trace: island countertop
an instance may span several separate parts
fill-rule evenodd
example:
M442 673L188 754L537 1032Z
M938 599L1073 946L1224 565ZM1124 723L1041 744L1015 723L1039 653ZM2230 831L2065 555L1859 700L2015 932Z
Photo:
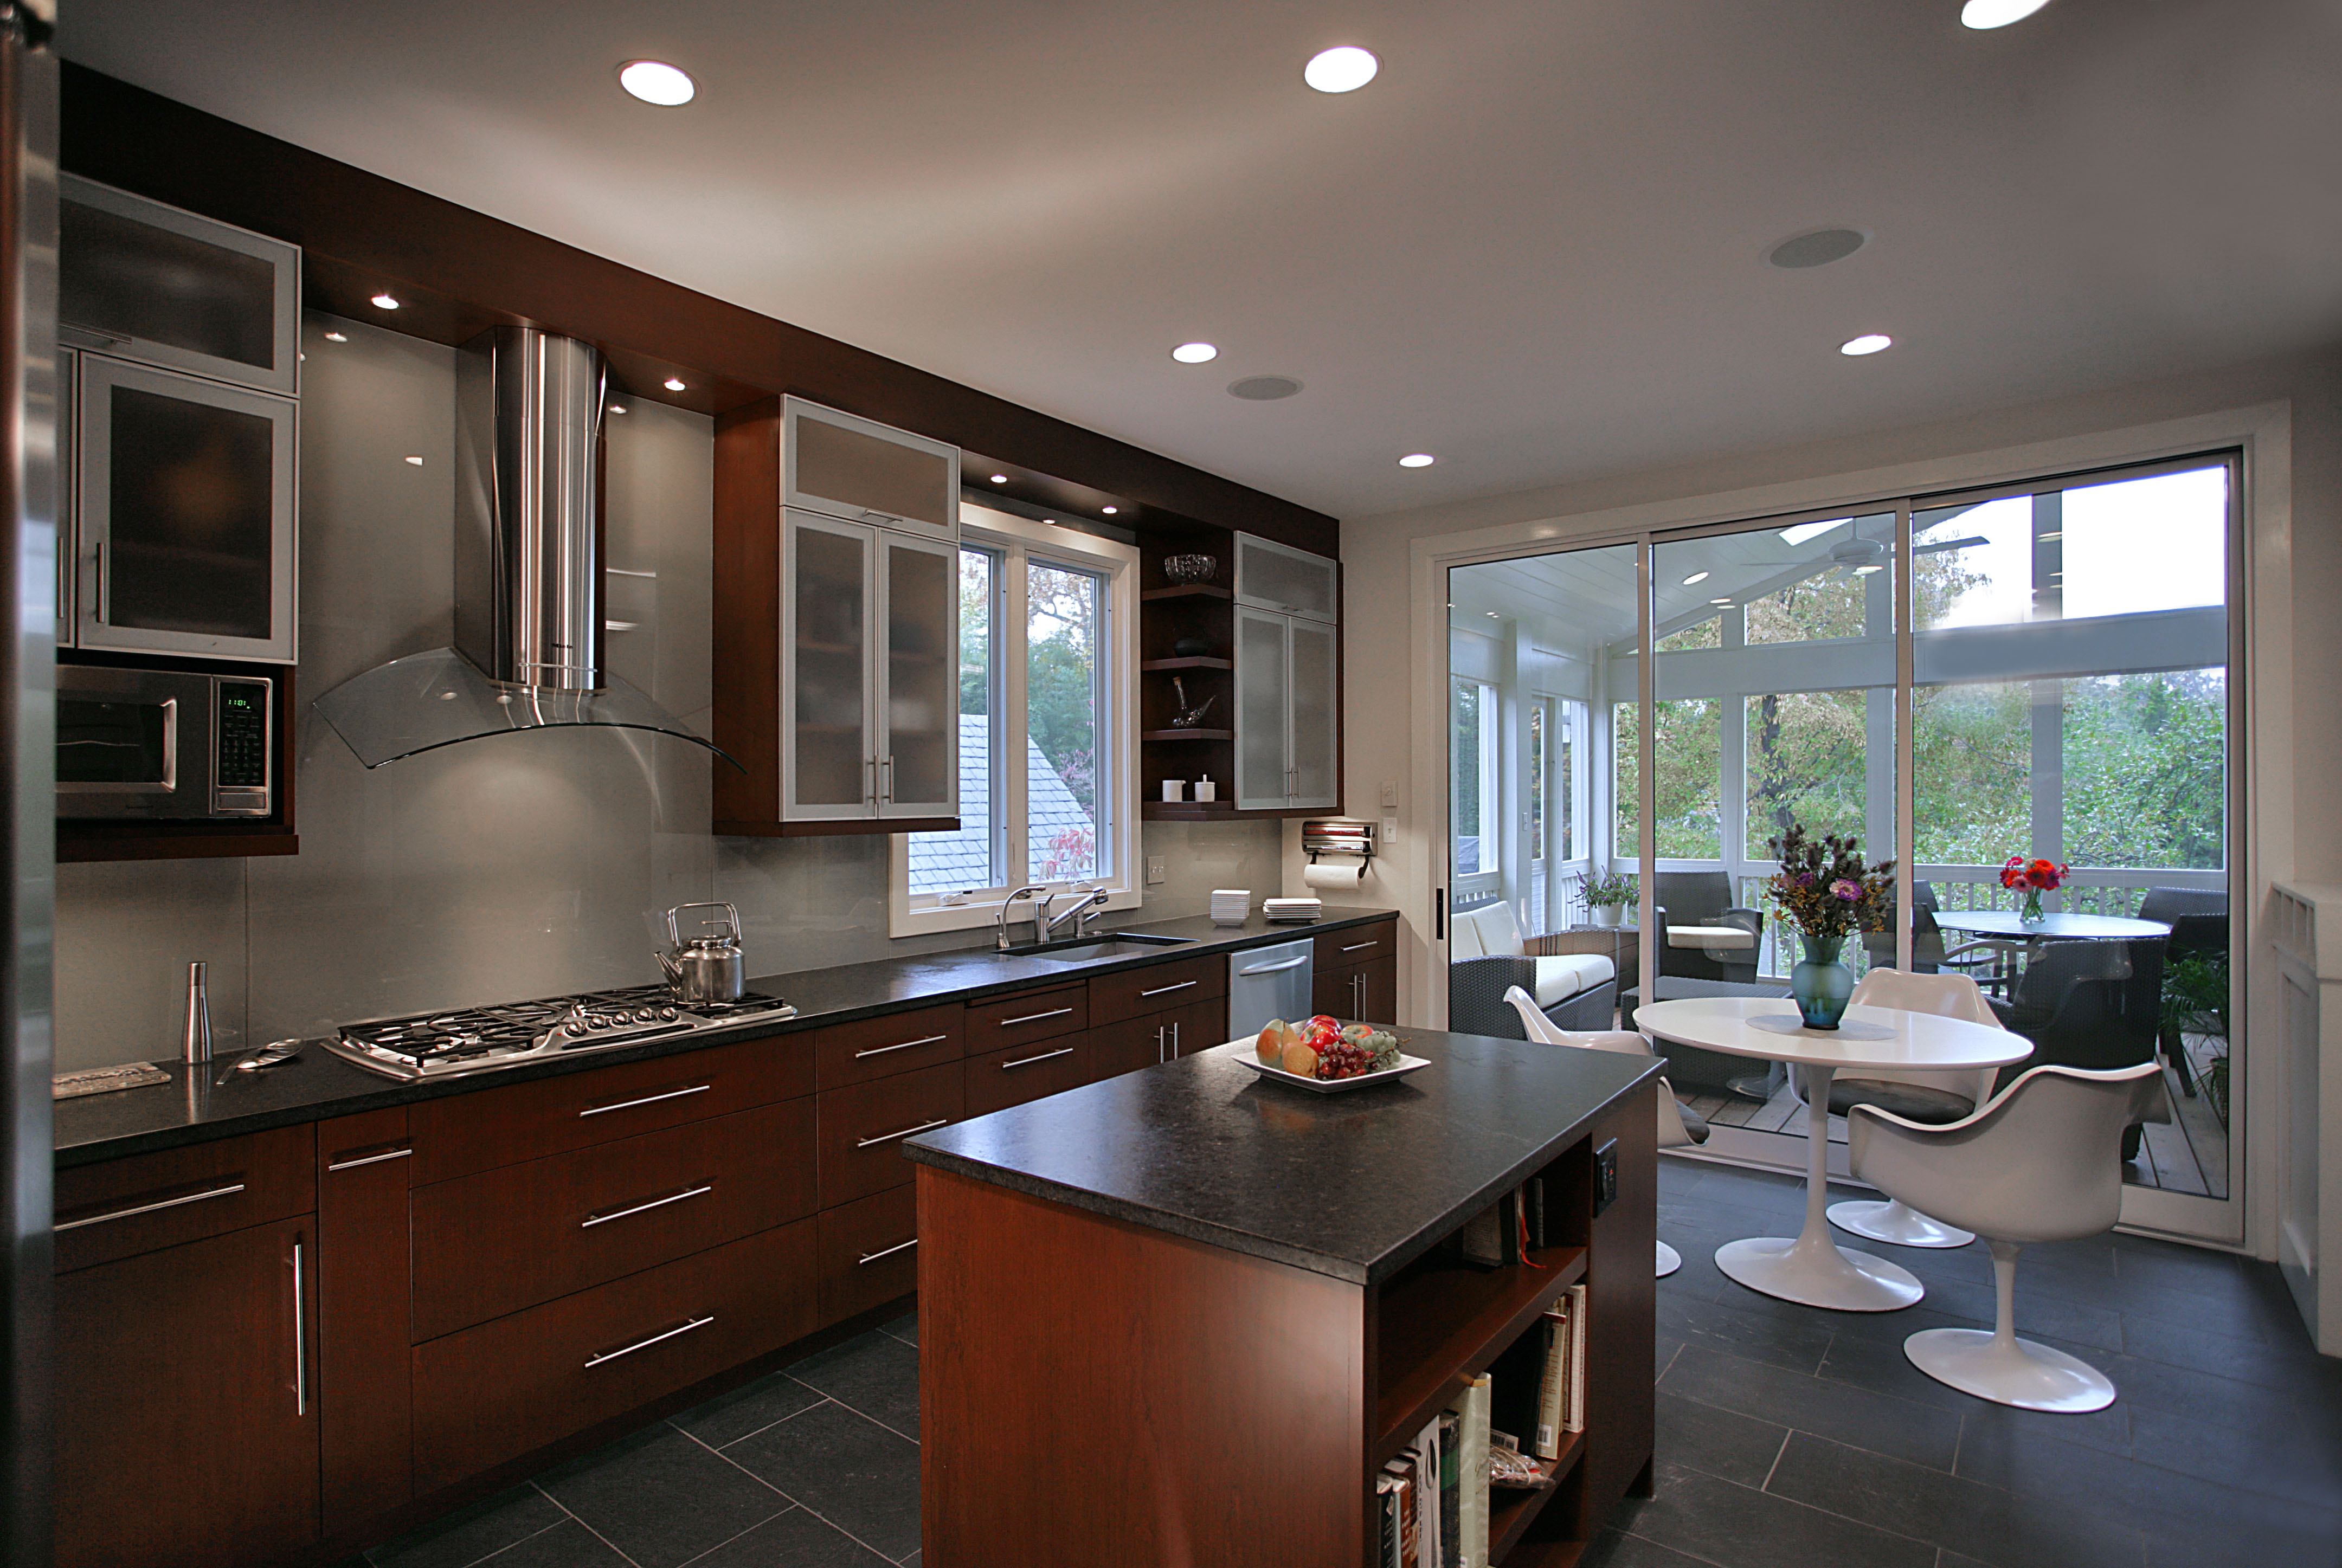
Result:
M1200 1242L1373 1287L1554 1158L1608 1110L1662 1070L1658 1060L1469 1034L1401 1028L1402 1049L1431 1064L1403 1079L1326 1095L1260 1077L1244 1064L1250 1042L1223 1046L907 1139L907 1156L926 1165Z

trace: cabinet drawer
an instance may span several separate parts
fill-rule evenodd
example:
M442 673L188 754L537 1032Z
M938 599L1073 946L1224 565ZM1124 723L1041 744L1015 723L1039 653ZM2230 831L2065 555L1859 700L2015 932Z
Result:
M966 1045L970 1055L1084 1030L1089 1022L1087 988L1078 984L1045 991L1022 993L966 1004Z
M305 1124L60 1171L55 1175L55 1271L63 1273L309 1212L315 1208L314 1127Z
M1088 981L1089 1024L1094 1027L1160 1012L1226 994L1227 960L1225 954L1214 954L1100 976Z
M1396 920L1319 933L1315 935L1314 971L1320 972L1346 969L1396 955Z
M1061 1035L970 1056L966 1063L966 1112L972 1118L1053 1094L1090 1081L1087 1034ZM1121 1027L1136 1029L1142 1026L1133 1022Z
M956 1004L882 1016L821 1029L815 1035L817 1087L826 1090L916 1070L961 1057L967 1009Z
M916 1185L904 1185L824 1213L819 1217L820 1313L823 1323L834 1323L914 1292L917 1283Z
M902 1139L961 1119L966 1112L961 1063L951 1063L824 1094L818 1097L816 1145L820 1206L828 1209L913 1181L914 1166L901 1154Z
M798 1099L435 1184L414 1192L414 1339L424 1341L803 1217L814 1210L813 1102Z
M676 1261L418 1346L414 1353L415 1489L418 1494L462 1480L604 1420L622 1414L802 1337L815 1328L814 1223L808 1219Z
M801 1034L617 1065L419 1103L410 1107L410 1125L416 1142L415 1182L419 1185L616 1140L809 1094L813 1088L813 1053Z

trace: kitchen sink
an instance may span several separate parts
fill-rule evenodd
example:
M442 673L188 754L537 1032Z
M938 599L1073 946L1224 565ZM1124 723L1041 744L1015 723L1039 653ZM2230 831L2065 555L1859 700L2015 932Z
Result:
M1143 954L1162 948L1191 944L1197 939L1133 933L1108 933L1099 936L1070 938L1048 943L1022 944L1006 950L1004 955L1036 957L1050 962L1082 962Z

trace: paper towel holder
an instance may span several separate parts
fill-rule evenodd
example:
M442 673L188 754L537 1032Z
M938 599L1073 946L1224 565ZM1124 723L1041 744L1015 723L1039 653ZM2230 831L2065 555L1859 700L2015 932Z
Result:
M1302 825L1302 846L1314 867L1321 854L1353 855L1359 857L1356 877L1362 883L1375 853L1376 828L1371 822L1328 819L1305 820Z

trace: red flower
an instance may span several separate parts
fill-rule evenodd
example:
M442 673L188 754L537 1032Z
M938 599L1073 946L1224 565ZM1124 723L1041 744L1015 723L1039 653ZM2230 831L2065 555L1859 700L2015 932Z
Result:
M2000 884L2009 889L2029 888L2040 891L2055 891L2060 887L2070 873L2070 866L2041 858L2028 860L2022 856L2011 856L2000 872Z

